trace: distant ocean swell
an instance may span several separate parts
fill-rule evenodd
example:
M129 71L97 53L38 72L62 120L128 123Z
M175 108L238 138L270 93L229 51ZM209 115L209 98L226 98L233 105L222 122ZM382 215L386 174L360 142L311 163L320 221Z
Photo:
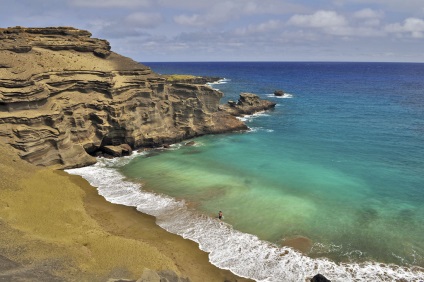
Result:
M183 201L179 201L171 197L143 191L140 184L127 181L116 169L126 164L138 154L134 154L130 157L111 159L99 159L98 163L92 166L75 169L67 170L70 174L79 175L86 179L92 186L97 187L99 194L112 203L136 207L139 211L156 217L158 225L168 231L198 243L200 248L209 253L210 262L222 269L227 269L240 276L260 281L303 281L319 273L323 274L332 281L397 281L403 279L407 281L424 281L424 269L417 267L403 267L372 262L360 263L336 263L326 259L313 259L289 248L276 245L259 239L255 236L237 231L226 223L188 209Z

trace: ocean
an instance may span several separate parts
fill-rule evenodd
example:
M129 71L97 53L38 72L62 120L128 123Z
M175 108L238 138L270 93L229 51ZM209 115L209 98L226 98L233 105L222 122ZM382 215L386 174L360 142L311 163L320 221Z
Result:
M205 136L193 139L196 145L174 144L168 149L159 149L113 160L100 159L96 165L67 171L84 176L110 202L137 207L139 211L156 216L157 224L168 231L197 242L201 249L208 252L211 263L245 277L260 281L303 281L319 272L332 281L394 281L398 279L409 281L424 281L424 64L402 63L270 62L224 62L176 63L143 63L159 74L189 74L203 76L216 76L224 78L211 86L225 93L222 102L236 100L241 92L255 93L262 98L278 102L275 109L243 118L251 130L244 132ZM281 97L274 97L273 92L282 89L286 94ZM224 215L222 222L216 218L220 210ZM292 245L299 245L304 252L293 250Z

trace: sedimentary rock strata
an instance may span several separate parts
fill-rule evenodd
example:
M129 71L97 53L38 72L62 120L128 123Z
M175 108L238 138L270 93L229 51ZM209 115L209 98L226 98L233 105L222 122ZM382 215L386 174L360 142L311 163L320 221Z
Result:
M63 168L67 168L87 165L95 162L94 153L100 150L110 150L122 144L128 144L130 148L158 146L209 133L218 133L246 129L246 125L218 107L223 93L205 85L184 83L176 81L168 81L145 66L111 51L108 41L92 38L89 32L72 28L17 28L0 29L0 144L10 144L23 159L38 165L57 165Z
M173 82L177 81L179 82L193 84L204 84L217 82L221 80L223 78L217 77L195 76L191 75L183 75L180 74L176 75L162 75L168 80L166 81Z

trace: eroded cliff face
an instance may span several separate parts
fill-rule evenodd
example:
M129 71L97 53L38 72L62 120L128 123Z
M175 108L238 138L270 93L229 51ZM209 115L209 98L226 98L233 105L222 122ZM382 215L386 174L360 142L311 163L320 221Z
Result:
M72 28L17 28L0 29L0 144L10 144L22 158L37 165L57 165L63 168L82 166L94 163L96 159L89 154L108 145L129 144L132 148L155 146L209 133L218 133L246 129L244 124L226 112L219 110L219 101L223 94L205 85L178 83L171 83L145 66L111 51L108 41L92 38L89 32Z

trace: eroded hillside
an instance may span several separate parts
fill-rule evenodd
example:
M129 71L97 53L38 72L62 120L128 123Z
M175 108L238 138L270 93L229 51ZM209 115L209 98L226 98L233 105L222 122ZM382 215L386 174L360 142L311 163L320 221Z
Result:
M170 82L143 65L110 51L110 46L108 41L92 38L89 32L68 27L54 28L15 28L0 29L0 143L11 145L23 159L38 165L56 165L65 168L88 165L95 162L95 158L90 155L106 146L126 144L133 148L155 146L209 133L219 133L247 128L244 124L226 112L219 110L219 100L224 94L205 85Z

